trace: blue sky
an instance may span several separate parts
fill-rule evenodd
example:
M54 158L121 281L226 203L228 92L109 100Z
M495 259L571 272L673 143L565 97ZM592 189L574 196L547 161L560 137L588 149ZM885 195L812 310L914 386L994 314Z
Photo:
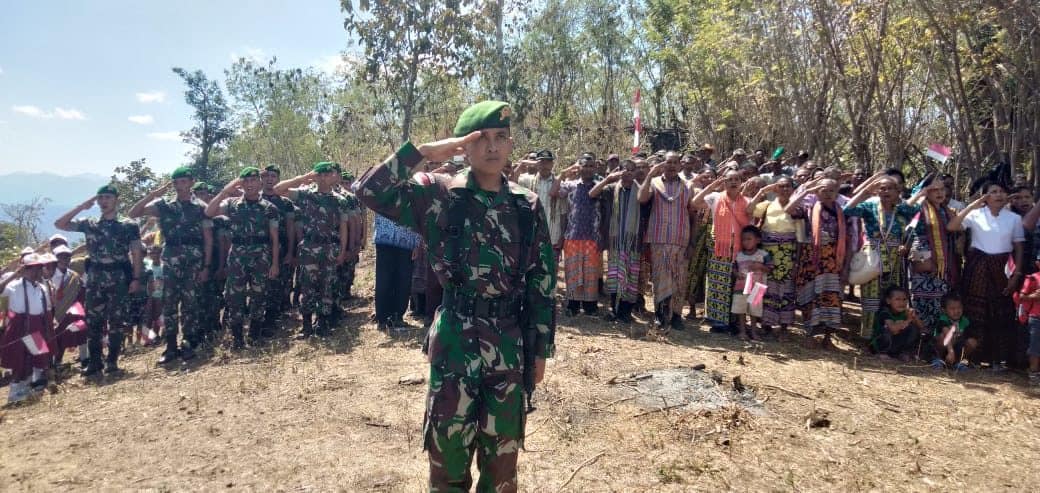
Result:
M84 173L110 174L113 167L144 156L156 171L169 171L183 162L188 148L176 134L190 127L190 109L183 101L183 84L170 68L203 69L210 77L223 81L223 72L238 55L263 59L277 55L279 66L317 66L331 71L348 43L338 0L254 1L209 0L147 1L109 0L78 1L54 0L26 2L4 2L0 17L0 174L21 171L49 171L65 175Z

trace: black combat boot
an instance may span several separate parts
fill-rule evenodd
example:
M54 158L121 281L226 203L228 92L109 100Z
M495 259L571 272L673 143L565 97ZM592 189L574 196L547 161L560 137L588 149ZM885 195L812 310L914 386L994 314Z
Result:
M194 340L194 338L186 338L181 346L180 352L180 356L183 361L189 361L195 357L194 347L198 344Z
M120 372L121 370L118 366L118 360L124 340L124 336L121 332L109 334L109 351L104 370L105 374L114 374Z
M262 338L262 328L263 322L260 320L251 320L249 324L248 335L249 341L251 345L257 344Z
M327 314L318 314L316 317L315 334L320 337L327 337L330 333L331 329L330 320L332 316Z
M306 339L313 335L312 320L312 314L308 313L301 313L302 321L302 328L301 333L297 335L297 339L300 340Z
M163 365L170 363L176 360L179 355L179 351L177 347L176 333L171 330L167 330L165 334L166 349L165 350L158 361L158 364Z

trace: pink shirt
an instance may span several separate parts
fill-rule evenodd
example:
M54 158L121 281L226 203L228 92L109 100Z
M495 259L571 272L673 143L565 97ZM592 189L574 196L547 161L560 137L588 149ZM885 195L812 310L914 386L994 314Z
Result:
M693 189L681 178L670 182L662 180L664 193L651 183L653 197L651 201L652 207L645 235L644 242L652 244L667 244L685 246L689 243L690 230L689 203L693 194Z

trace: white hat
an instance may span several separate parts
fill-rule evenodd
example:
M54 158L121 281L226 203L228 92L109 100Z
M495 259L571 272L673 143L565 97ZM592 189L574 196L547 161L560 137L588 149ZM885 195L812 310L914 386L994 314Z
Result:
M68 242L67 238L64 236L60 234L53 234L48 241L48 243L52 243L56 241L56 240L60 240L65 243L67 244Z
M67 254L71 255L72 251L68 246L64 245L59 245L59 246L53 249L52 252L55 256L63 254Z
M36 251L31 247L24 247L20 252L20 256L23 257L30 254L32 254Z
M41 256L33 253L34 254L29 254L25 256L21 259L22 266L32 266L41 265L46 262L42 262Z
M38 254L40 264L45 264L56 263L58 260L54 254L50 253Z

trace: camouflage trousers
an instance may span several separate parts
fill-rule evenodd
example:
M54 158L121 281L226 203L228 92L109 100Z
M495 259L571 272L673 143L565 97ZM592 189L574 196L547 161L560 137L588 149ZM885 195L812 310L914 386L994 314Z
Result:
M283 254L281 260L279 274L278 278L267 280L266 291L266 317L273 322L289 305L288 298L293 277L293 269L289 266L284 264L285 255Z
M130 318L129 273L120 266L104 267L93 266L88 270L89 280L86 287L85 300L86 320L88 328L88 346L93 360L95 354L100 359L103 333L107 325L111 342L115 340L122 341L124 329L128 326Z
M175 339L179 327L184 341L197 344L199 321L198 298L200 287L196 277L203 268L201 248L183 247L173 247L173 251L167 253L171 246L164 249L163 268L163 316L167 336Z
M215 271L210 274L211 278L198 289L196 298L197 302L199 322L199 334L216 333L220 327L220 311L224 306L224 289L225 279L214 279Z
M429 343L431 366L424 429L424 449L429 453L430 471L429 487L431 492L468 492L472 483L470 467L475 453L480 476L476 492L515 492L517 488L517 467L518 451L523 444L525 416L522 380L522 336L515 320L461 319L440 308L431 329Z
M351 293L355 278L356 267L358 262L356 261L348 261L338 268L340 282L339 289L337 292L338 298L342 300L347 298Z
M326 316L332 313L336 281L336 258L339 246L337 243L321 243L304 241L299 244L298 253L298 277L300 300L300 313Z
M224 294L226 306L225 315L225 321L230 328L243 324L244 317L247 313L251 324L256 324L263 320L265 312L267 299L264 291L267 285L267 275L270 268L271 256L269 247L260 247L238 246L233 245L228 258L227 275Z

